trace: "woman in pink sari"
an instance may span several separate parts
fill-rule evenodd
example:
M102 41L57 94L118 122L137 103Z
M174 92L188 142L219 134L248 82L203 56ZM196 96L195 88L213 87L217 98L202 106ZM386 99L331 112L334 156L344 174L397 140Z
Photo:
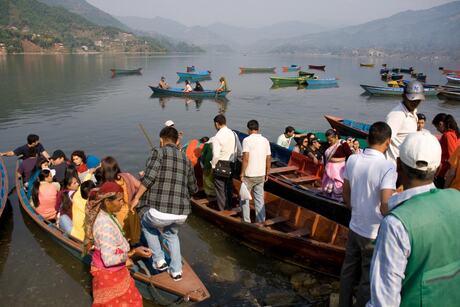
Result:
M346 141L340 140L337 132L333 129L326 130L326 137L330 146L325 153L325 169L322 180L322 188L323 192L333 199L342 201L343 183L344 181L343 174L345 167L345 160L353 153Z

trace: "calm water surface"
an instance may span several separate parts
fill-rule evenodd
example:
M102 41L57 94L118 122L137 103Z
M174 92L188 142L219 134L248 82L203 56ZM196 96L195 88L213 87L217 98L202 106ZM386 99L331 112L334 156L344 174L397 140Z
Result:
M264 135L274 141L287 125L314 130L324 130L330 127L322 115L330 114L368 122L383 120L386 114L398 102L399 98L373 98L363 95L359 84L384 84L379 80L378 68L382 62L390 66L416 67L418 71L428 73L428 83L445 84L445 78L436 68L440 66L459 68L460 63L424 62L408 59L378 59L375 68L360 68L359 63L367 60L320 57L212 55L192 56L173 56L85 55L39 56L0 56L0 151L9 150L25 143L26 134L38 133L48 153L61 148L68 154L77 148L102 157L110 154L116 157L123 169L134 173L142 169L149 152L148 146L138 126L141 122L151 135L154 142L158 144L158 134L166 120L172 119L187 139L214 135L212 119L218 112L225 112L230 128L245 130L246 121L254 118L259 120ZM23 215L14 194L10 197L11 210L4 213L0 225L0 305L27 306L33 304L39 306L57 305L86 306L91 303L90 288L91 282L88 269L62 249L28 219ZM183 253L211 292L212 298L200 305L205 306L227 305L232 306L265 304L275 297L289 297L302 304L308 304L310 297L295 290L289 280L298 269L253 251L206 222L192 215L180 233ZM198 101L181 98L153 98L147 85L157 82L164 75L172 86L177 82L176 72L191 64L212 71L213 80L203 82L204 88L216 88L218 76L225 75L232 90L226 101L205 100ZM339 88L309 89L293 87L272 89L268 74L239 75L238 66L282 66L292 64L326 64L326 72L318 72L322 76L339 77ZM435 98L422 103L420 109L430 119L440 112L450 113L460 120L460 105ZM124 68L144 67L144 75L111 78L109 69L113 67ZM15 159L7 158L7 164L12 184Z

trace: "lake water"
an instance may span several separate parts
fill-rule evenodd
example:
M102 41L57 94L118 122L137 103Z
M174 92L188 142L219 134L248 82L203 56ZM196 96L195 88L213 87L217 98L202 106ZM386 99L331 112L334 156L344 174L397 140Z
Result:
M149 153L149 147L139 128L140 122L147 129L154 143L158 143L158 134L166 120L172 119L184 134L184 140L215 135L212 120L218 112L225 112L229 127L245 131L247 120L258 119L263 135L274 141L288 124L300 129L325 130L330 127L322 115L329 114L371 123L382 119L395 106L399 98L374 98L363 95L359 84L383 84L378 75L380 64L387 63L389 67L415 67L418 71L428 74L428 83L444 84L446 80L438 70L439 65L460 70L460 63L426 62L409 59L374 59L376 68L360 68L359 63L371 60L327 57L224 55L154 56L111 55L20 55L0 57L0 151L9 150L25 143L26 134L37 133L49 153L58 148L69 154L76 149L100 156L113 155L119 162L122 169L135 173L143 168ZM62 249L20 212L17 199L14 194L10 199L12 211L5 213L0 225L0 298L2 305L27 306L33 304L39 306L52 305L83 306L91 304L89 270ZM288 298L306 305L312 296L296 290L289 279L300 270L255 252L193 214L180 232L183 254L211 292L212 298L200 305L250 306ZM198 101L181 98L152 98L148 84L156 84L163 75L172 86L177 82L176 72L185 70L187 64L211 70L213 79L202 83L205 88L216 88L221 75L226 77L232 91L225 101L206 100ZM318 75L339 78L339 88L313 89L292 87L272 89L268 74L239 75L239 66L277 66L279 72L282 65L324 64L328 67ZM427 128L434 131L429 122L439 112L450 113L460 121L460 106L434 98L422 103L419 110L428 116ZM143 68L143 75L111 78L109 68ZM12 184L15 158L6 158ZM331 283L329 279L314 274L322 282Z

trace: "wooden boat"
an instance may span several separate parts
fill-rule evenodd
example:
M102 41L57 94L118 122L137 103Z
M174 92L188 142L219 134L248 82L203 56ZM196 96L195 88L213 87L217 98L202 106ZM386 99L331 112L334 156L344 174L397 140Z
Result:
M460 70L444 69L442 69L443 73L444 74L453 74L460 75Z
M349 119L345 119L338 117L327 115L325 115L326 120L328 121L332 128L336 129L340 136L348 136L360 138L367 138L370 125L365 123L359 122Z
M337 78L326 78L322 79L307 79L306 82L308 86L313 85L336 85L337 83Z
M190 92L183 92L184 88L176 88L162 89L158 87L154 86L149 86L153 92L155 94L169 96L183 97L200 98L206 98L225 97L230 91L231 90L226 91L218 92L214 90L194 91Z
M398 81L396 80L401 80L405 77L401 74L389 73L382 73L381 76L382 80L391 80Z
M250 73L274 73L276 68L277 67L239 67L240 71L241 74Z
M157 273L150 271L151 266L144 260L137 260L131 270L131 275L134 279L135 283L141 294L145 299L155 301L160 303L165 300L170 303L190 300L194 302L200 302L210 297L209 292L184 258L183 261L183 279L180 281L174 281L167 272ZM77 239L65 234L53 223L42 218L35 210L27 198L22 179L16 171L16 187L17 195L23 210L37 225L60 245L83 262L87 264L91 264L91 255L82 256L82 249L83 243ZM16 168L20 165L18 160Z
M456 101L460 101L460 91L444 90L439 90L438 93L438 97L444 100Z
M412 67L408 67L410 68L402 68L398 69L400 70L400 74L401 73L411 74L414 70L414 68Z
M372 95L376 95L391 96L391 95L396 96L402 95L404 91L404 87L395 88L397 87L384 87L378 86L364 85L360 85L366 92ZM427 96L433 96L437 95L437 92L435 88L424 88L424 95Z
M400 68L393 68L392 67L391 72L396 73L400 73Z
M177 72L178 77L184 79L189 79L193 80L195 78L209 77L212 71L206 70L202 71L184 72Z
M451 83L460 84L460 75L447 75L446 77L448 81L448 83Z
M125 69L110 69L110 72L111 70L113 76L118 75L127 75L142 74L142 68L136 68L138 69L133 69L129 70Z
M7 189L9 188L8 183L8 175L6 167L4 161L2 157L0 157L0 218L7 204L9 190Z
M246 223L238 216L240 211L238 198L233 197L233 210L218 211L216 201L209 201L204 194L192 198L192 206L193 212L221 228L228 233L248 242L258 250L262 249L264 253L276 256L304 266L309 266L321 271L338 274L343 261L348 233L348 228L338 224L310 210L301 207L293 203L268 192L264 193L267 220L262 224ZM239 191L240 181L233 180L234 191ZM249 206L253 208L252 200Z
M375 64L367 63L360 63L360 67L370 67L368 68L374 67Z
M309 65L311 64L308 65L309 69L323 70L324 72L326 65Z
M315 77L315 73L308 72L304 71L299 71L298 73L299 77L315 78L313 77Z
M271 81L272 79L273 84L305 84L307 77L270 77Z
M288 66L284 66L282 67L282 71L285 72L297 71L301 69L302 68L298 65L293 64L293 65Z
M328 197L321 192L320 185L320 181L322 174L322 166L314 165L311 159L301 154L289 150L274 143L270 142L270 146L272 155L272 168L270 172L268 180L265 184L265 189L270 192L294 203L302 207L319 214L344 226L348 227L351 216L350 210L345 207L343 203ZM235 131L241 142L248 134L237 131Z

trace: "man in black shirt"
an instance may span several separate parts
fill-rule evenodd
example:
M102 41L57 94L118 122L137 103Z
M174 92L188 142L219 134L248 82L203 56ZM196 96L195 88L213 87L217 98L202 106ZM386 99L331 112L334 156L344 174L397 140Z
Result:
M49 159L50 157L43 146L40 142L39 140L39 136L34 134L30 134L27 138L27 144L24 145L17 148L12 151L4 152L0 152L0 156L17 156L23 158L21 159L26 159L30 157L34 157L37 153L44 156L45 158Z

